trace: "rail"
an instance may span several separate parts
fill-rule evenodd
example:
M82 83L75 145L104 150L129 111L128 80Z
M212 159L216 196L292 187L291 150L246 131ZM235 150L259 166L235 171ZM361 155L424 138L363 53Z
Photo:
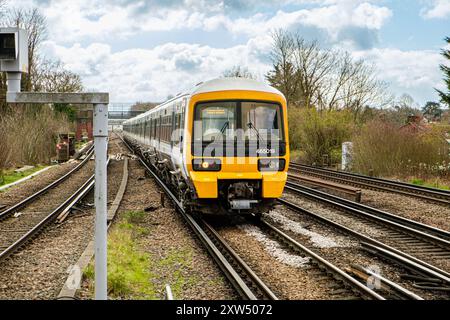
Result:
M185 211L182 204L161 179L155 173L145 161L138 157L139 160L146 170L154 179L173 203L176 209L182 216L197 236L216 263L225 275L241 298L247 300L257 300L262 299L277 300L276 296L250 268L244 261L237 256L237 255L213 229L202 220L198 221L191 215ZM133 148L119 135L117 134L127 147L133 152ZM229 255L229 260L224 256Z
M50 190L58 186L67 179L74 173L81 169L92 157L94 153L94 146L91 146L86 153L87 153L85 159L81 162L74 168L64 175L58 179L35 193L28 197L24 199L0 213L0 221L1 221L15 213L26 205L30 203Z
M0 252L0 261L4 260L23 247L27 242L35 237L40 232L50 223L56 220L60 214L68 210L78 201L83 197L93 188L95 180L95 175L91 175L84 184L80 187L73 193L61 204L55 209L41 220L40 220L21 236L16 240Z
M441 204L450 205L450 191L414 185L402 182L366 176L358 174L344 172L315 167L296 163L291 163L290 166L291 170L303 172L303 174L353 185L365 187L369 189L374 189L406 195L415 197L429 201L437 202Z

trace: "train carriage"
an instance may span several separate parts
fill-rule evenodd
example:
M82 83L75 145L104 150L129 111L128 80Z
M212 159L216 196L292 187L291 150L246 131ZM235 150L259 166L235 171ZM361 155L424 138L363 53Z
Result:
M223 214L244 213L261 214L270 210L277 199L282 195L287 178L289 159L289 143L286 100L282 93L272 87L254 80L239 78L223 78L201 83L189 92L178 96L143 114L124 123L124 136L141 154L173 191L177 193L187 210L209 214Z

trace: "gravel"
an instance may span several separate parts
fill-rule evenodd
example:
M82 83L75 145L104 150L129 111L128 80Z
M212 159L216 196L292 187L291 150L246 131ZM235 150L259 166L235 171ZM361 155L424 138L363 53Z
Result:
M327 260L342 269L355 265L359 265L373 270L377 270L379 274L399 284L421 296L425 299L448 299L449 295L444 293L426 291L415 289L410 282L405 282L400 276L409 272L387 261L382 260L368 253L361 248L358 241L354 237L344 235L333 228L324 225L306 215L300 214L289 209L281 205L274 211L266 215L265 218L273 222L290 236ZM290 227L293 225L298 225L303 226L312 232L320 235L335 242L340 245L333 247L318 247L314 241L300 229ZM280 216L284 218L280 220Z
M428 255L422 254L419 252L414 252L414 248L409 247L405 247L403 243L396 242L390 239L389 233L382 229L368 224L364 220L352 217L333 208L318 204L310 200L305 199L293 194L289 193L285 194L285 198L299 205L303 208L313 212L356 231L360 233L376 239L380 241L409 253L418 258L435 265L444 270L450 270L450 261L436 258ZM436 294L428 297L436 297L440 298L441 296ZM308 217L308 221L312 221L312 219ZM393 279L398 279L398 277L393 277ZM294 215L298 216L300 215L296 214ZM345 255L346 252L342 253Z
M2 262L0 266L0 299L13 300L21 299L46 300L55 299L66 280L70 270L93 237L94 209L90 206L76 205L84 210L80 212L75 210L63 224L53 224L47 227L36 239L32 241L21 251L11 256L9 260ZM108 199L113 199L119 187L122 175L123 162L112 161L108 170ZM64 196L68 188L60 187L55 193L55 198ZM85 198L84 203L93 203L93 191ZM44 196L40 201L44 201L48 197Z
M450 207L429 201L395 193L379 191L367 189L361 189L362 193L362 197L361 202L366 205L382 210L429 225L445 230L450 230ZM347 194L331 189L318 187L317 189L328 193L354 201L355 199Z
M334 221L340 224L351 228L359 232L371 237L383 237L387 235L385 229L376 226L372 224L368 224L363 220L352 218L344 214L340 214L336 209L325 206L311 200L306 199L298 196L291 193L285 193L284 198L300 206L304 209L320 215L324 217Z
M226 279L199 242L195 240L196 236L190 230L189 226L185 224L181 216L170 205L163 209L160 202L160 190L152 179L146 177L145 171L140 163L136 160L129 160L129 181L118 215L117 219L121 219L124 213L132 211L141 211L148 210L143 222L138 225L149 231L140 239L138 245L141 250L150 254L152 259L151 271L156 277L152 280L159 296L162 300L164 293L164 288L166 284L172 285L182 283L180 287L173 288L176 300L212 300L237 299L236 294ZM92 299L90 282L84 281L79 297L83 299ZM179 263L163 263L173 257L181 257L184 259ZM126 154L124 148L120 152Z
M290 300L318 300L339 299L339 296L333 295L331 287L336 285L335 281L315 267L304 263L309 258L299 255L294 255L300 258L291 259L291 251L276 244L258 229L244 225L240 228L235 226L224 226L218 231L221 235L232 247L250 267L269 287L277 296L279 299Z
M280 225L285 229L307 237L313 243L315 247L324 248L329 248L338 247L339 245L337 242L330 238L309 230L305 228L299 223L287 218L281 214L275 211L269 213L272 220Z
M48 170L31 179L24 182L18 185L12 187L0 193L0 204L10 206L30 196L40 190L54 181L61 177L75 167L79 162L74 160L73 162L56 165L52 167Z
M364 204L383 210L426 224L445 230L450 231L450 207L414 198L393 193L388 193L369 190L363 190L362 196L362 200Z
M305 267L310 262L310 258L291 254L287 251L281 247L279 243L267 237L258 227L251 225L243 225L238 227L248 235L253 237L264 246L265 250L273 257L278 261L292 267L298 268Z

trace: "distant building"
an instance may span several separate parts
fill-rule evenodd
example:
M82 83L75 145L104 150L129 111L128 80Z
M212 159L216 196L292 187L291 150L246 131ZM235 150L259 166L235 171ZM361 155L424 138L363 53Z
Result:
M84 137L91 141L93 138L93 105L88 106L82 106L78 109L76 119L76 140L81 141Z
M401 127L400 130L407 131L414 133L417 133L422 132L428 130L428 121L425 117L418 115L411 115L409 116L408 117L407 124Z

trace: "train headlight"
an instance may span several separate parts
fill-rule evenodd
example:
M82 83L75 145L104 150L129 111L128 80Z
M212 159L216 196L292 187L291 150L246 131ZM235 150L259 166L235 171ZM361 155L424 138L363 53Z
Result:
M258 170L261 172L274 172L283 171L285 170L286 162L284 159L260 159L258 162Z
M221 170L222 164L221 166L221 161L217 159L194 159L193 162L193 170L196 171L217 172Z

